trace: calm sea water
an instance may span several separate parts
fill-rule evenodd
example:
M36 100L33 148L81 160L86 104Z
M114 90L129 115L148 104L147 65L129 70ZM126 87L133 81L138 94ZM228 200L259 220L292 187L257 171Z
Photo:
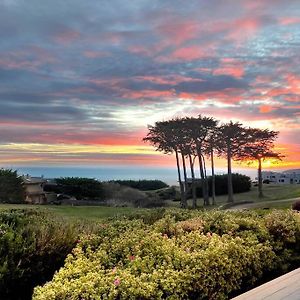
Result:
M46 178L71 177L82 177L95 178L102 181L122 179L131 179L135 180L142 179L158 179L164 181L169 184L177 184L177 170L174 168L143 167L121 166L100 166L94 167L88 166L76 167L66 166L62 167L46 166L21 166L11 168L16 169L20 175L23 174L29 174L32 176L43 176ZM254 180L256 176L256 170L252 169L234 169L233 172L237 172L249 176ZM226 173L226 169L216 169L216 174L222 174Z

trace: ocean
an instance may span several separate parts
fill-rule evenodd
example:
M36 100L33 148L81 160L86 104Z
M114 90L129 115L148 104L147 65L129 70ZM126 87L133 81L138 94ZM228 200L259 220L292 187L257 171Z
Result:
M139 166L64 166L22 166L18 167L11 167L12 169L17 170L19 175L24 175L28 174L35 177L43 176L46 178L73 177L83 177L94 178L103 181L122 179L130 179L134 180L145 179L156 179L161 180L171 185L177 184L177 172L176 168ZM257 170L248 168L250 169L233 169L233 172L237 172L249 176L253 180L256 178ZM227 169L219 169L217 168L215 172L218 174L225 174ZM196 177L198 172L195 169ZM187 177L190 177L189 173ZM210 174L208 170L208 175Z

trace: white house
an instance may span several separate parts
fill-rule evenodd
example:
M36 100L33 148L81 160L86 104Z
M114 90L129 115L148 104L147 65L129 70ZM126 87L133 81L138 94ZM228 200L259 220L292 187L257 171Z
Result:
M265 171L262 172L262 177L263 181L265 181L269 180L270 183L285 184L300 184L300 169L295 169L293 170L289 170L281 172Z

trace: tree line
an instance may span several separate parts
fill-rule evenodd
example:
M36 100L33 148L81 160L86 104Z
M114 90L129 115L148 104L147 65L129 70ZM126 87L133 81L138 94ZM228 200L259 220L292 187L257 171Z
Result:
M193 208L197 208L196 183L196 170L199 174L203 196L204 206L210 205L207 169L207 161L210 161L212 181L212 205L216 204L215 179L215 171L214 160L215 156L226 158L227 163L228 193L228 203L234 202L232 179L232 161L257 161L258 165L258 187L259 197L263 197L262 182L262 162L266 159L270 159L280 160L283 156L274 150L274 143L278 136L279 132L267 129L245 127L242 123L230 121L222 124L216 118L199 115L198 117L179 117L164 121L157 122L153 125L148 125L148 132L143 141L148 142L154 146L156 150L168 154L175 154L178 180L180 189L181 199L181 207L187 208L187 196L190 185L192 190ZM192 178L187 178L189 173ZM198 170L195 169L198 164Z

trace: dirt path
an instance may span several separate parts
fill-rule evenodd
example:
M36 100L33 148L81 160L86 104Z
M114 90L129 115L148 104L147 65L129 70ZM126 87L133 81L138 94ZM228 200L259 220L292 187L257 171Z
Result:
M291 202L295 201L300 200L300 197L296 198L279 200L265 201L261 202L251 203L236 205L226 210L231 210L229 211L236 210L240 210L258 208L269 207L270 204L276 203L276 204L280 203Z

